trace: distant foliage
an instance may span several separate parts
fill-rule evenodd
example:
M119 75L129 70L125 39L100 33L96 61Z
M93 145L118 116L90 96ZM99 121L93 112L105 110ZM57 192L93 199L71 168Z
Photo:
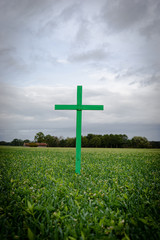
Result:
M41 132L38 132L35 136L34 138L35 142L42 143L43 143L45 139L45 135Z
M128 136L125 134L109 134L99 135L93 134L89 134L86 136L82 136L82 144L81 142L82 147L97 148L160 148L160 143L159 141L155 141L149 142L147 138L145 137L138 136L134 136L132 139L128 139ZM23 146L24 143L29 143L31 147L36 146L35 143L46 143L48 147L75 147L76 145L76 140L75 136L74 138L69 137L65 139L62 137L58 138L57 136L46 135L46 137L43 132L39 132L35 135L34 140L36 142L31 142L27 139L23 141L23 140L19 139L15 139L11 142L7 142L3 141L0 142L0 145L2 145Z
M13 142L12 140L11 145L16 146L23 146L23 142L24 144L23 140L19 139L13 139Z
M151 146L147 139L148 138L137 136L136 136L132 138L132 146L138 148L150 148Z

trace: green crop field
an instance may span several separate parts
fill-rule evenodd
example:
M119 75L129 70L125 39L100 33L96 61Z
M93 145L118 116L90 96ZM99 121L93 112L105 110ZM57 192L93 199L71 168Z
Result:
M35 239L66 239L70 240L79 239L95 239L99 240L104 239L141 239L160 239L160 177L160 150L146 149L82 149L82 168L81 175L75 174L75 149L51 148L0 147L0 190L1 194L0 199L0 239L27 239L31 240Z

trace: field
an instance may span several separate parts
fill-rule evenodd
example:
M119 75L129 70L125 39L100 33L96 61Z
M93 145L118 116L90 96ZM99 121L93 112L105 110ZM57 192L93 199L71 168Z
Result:
M49 148L0 147L0 176L1 180L0 187L1 192L0 201L0 239L27 239L31 240L36 239L66 239L70 240L79 239L95 239L99 240L104 239L141 239L160 239L160 201L159 197L160 193L160 150L145 149L82 149L82 168L81 175L75 174L75 149Z

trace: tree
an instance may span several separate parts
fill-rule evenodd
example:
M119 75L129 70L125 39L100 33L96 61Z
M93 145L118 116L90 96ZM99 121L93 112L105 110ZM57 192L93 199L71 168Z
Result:
M102 143L102 147L106 148L109 147L109 135L108 134L104 134L106 135L102 136L102 142L101 145Z
M48 134L48 135L45 136L44 141L47 143L48 147L57 147L59 144L59 139L57 137L53 136L52 136Z
M30 140L28 139L26 139L22 142L26 143L30 143Z
M88 147L91 147L91 142L92 138L96 135L92 134L88 134L86 138L87 138L88 142Z
M35 142L41 143L45 141L45 136L42 132L38 132L35 136L34 138Z
M0 145L2 145L7 146L12 144L10 142L0 141Z
M136 148L149 148L150 146L150 144L146 137L144 137L136 136L132 138L132 146Z
M124 135L120 134L119 135L115 135L115 137L116 147L121 148L128 145L127 144L128 139L127 135L123 134Z
M109 147L113 148L116 147L116 141L117 143L116 136L112 134L111 134L109 136Z
M90 141L90 143L91 147L95 147L96 148L101 146L101 138L98 136L94 136Z
M62 138L59 140L59 146L62 147L66 147L66 140Z
M23 146L23 140L19 139L13 139L13 141L11 143L12 146Z
M152 148L160 148L160 141L151 141L150 144Z
M82 148L83 147L88 147L88 140L86 136L82 136L81 141Z
M88 134L87 137L88 141L89 141L96 135L92 134Z
M128 136L125 134L121 135L119 136L121 136L122 146L123 147L127 147L128 145Z
M66 141L66 146L69 147L75 147L76 145L76 138L67 138Z

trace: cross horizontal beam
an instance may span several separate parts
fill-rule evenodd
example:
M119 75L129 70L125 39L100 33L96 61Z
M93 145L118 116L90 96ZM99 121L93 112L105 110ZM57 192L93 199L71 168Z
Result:
M103 110L103 105L55 105L55 110Z
M82 105L81 107L82 109L80 110L103 110L103 105Z
M77 110L77 105L55 105L55 110Z

